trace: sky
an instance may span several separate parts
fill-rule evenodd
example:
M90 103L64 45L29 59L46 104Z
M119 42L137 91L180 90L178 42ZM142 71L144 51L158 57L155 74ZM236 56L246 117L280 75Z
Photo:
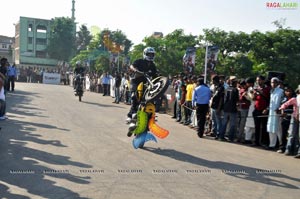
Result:
M204 29L219 28L225 31L243 32L250 33L255 30L263 32L276 30L276 26L272 24L275 20L286 19L285 26L296 30L300 30L300 0L197 0L75 0L75 16L78 26L84 24L89 28L92 26L97 26L102 30L107 28L113 31L120 30L135 44L141 43L144 38L151 35L154 32L162 32L165 36L177 29L183 29L185 34L201 35ZM9 0L2 4L1 22L0 35L14 37L14 24L19 21L20 16L45 19L51 19L57 17L71 17L72 0ZM292 9L269 8L265 5L269 2L283 3L292 2L297 3L297 7ZM3 9L3 4L7 8Z

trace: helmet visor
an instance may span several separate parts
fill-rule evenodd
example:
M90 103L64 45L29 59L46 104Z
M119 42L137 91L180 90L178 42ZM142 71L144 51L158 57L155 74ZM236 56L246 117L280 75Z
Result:
M146 53L146 56L150 58L154 58L154 55L156 54L152 53L148 52L150 53Z

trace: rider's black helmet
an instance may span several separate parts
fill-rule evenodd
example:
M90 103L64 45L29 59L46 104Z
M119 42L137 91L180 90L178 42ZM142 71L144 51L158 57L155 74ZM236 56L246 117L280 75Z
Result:
M76 61L76 67L77 67L81 66L81 61Z

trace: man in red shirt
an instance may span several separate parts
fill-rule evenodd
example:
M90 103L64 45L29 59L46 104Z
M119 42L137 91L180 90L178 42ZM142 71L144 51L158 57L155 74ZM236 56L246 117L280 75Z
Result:
M269 144L269 138L266 127L267 127L268 115L268 110L270 98L270 86L265 85L265 77L260 75L256 78L257 87L256 85L253 90L254 94L254 98L253 99L255 102L253 114L255 126L255 141L254 145L257 146L264 145L268 146Z

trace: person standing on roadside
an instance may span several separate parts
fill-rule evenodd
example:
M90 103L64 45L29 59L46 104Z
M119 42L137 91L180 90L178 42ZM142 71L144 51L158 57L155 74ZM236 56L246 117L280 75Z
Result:
M209 103L211 96L211 92L209 87L204 83L204 79L203 78L199 78L198 80L199 86L195 88L195 89L192 96L192 103L194 108L196 108L197 121L198 125L198 135L201 139L203 136L204 132L204 128L206 120L206 116L209 109Z
M8 118L5 116L6 110L6 105L5 94L4 89L5 77L1 72L0 75L0 120L4 120Z
M280 118L278 113L277 113L279 109L284 96L284 90L279 87L279 83L280 81L277 77L273 77L271 80L271 89L272 87L270 98L269 109L268 107L269 115L267 125L267 131L269 134L269 138L270 142L268 147L267 148L267 149L272 150L274 150L277 142L277 139L279 139L279 144L281 145L282 132L278 129L281 129L279 125L280 125Z
M234 141L236 130L236 125L237 111L238 113L237 106L239 98L239 92L237 88L237 80L235 76L230 76L229 80L230 80L229 86L226 90L225 88L224 101L224 116L222 122L222 126L220 132L220 138L218 138L222 141L226 141L225 135L226 133L227 124L229 123L230 128L229 131L229 141L232 142Z
M255 142L252 146L262 146L260 145L268 146L269 144L269 137L267 131L267 124L268 118L267 116L270 98L270 87L265 84L265 77L260 75L256 77L256 85L253 89L253 100L255 101L253 115L255 127Z
M217 75L212 78L213 82L213 84L211 87L212 95L210 103L211 109L212 129L213 134L215 137L215 139L218 139L220 135L220 131L222 126L223 106L224 102L224 92L225 90L223 84L220 83L220 79Z
M113 103L115 103L119 104L120 98L120 90L122 78L119 72L116 72L115 79L114 87L115 95L115 99Z
M9 66L8 69L7 73L8 77L7 90L8 91L10 91L10 87L12 92L13 90L14 92L15 84L15 80L17 76L17 73L15 63L12 64L14 65Z

